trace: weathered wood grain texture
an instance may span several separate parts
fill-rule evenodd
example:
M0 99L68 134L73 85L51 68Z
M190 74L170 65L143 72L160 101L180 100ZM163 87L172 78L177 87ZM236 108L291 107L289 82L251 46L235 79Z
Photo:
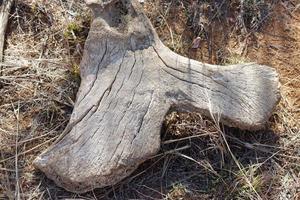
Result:
M9 17L9 13L13 4L14 1L12 0L3 0L1 4L1 0L0 2L0 62L3 62L4 60L4 51L5 37L7 25ZM0 67L0 77L2 74L2 64ZM1 81L0 83L0 88L1 86Z
M1 5L0 8L0 61L3 62L3 53L5 37L5 34L8 21L9 13L14 1L12 0L3 0Z
M212 114L218 116L224 124L244 129L255 130L263 128L280 97L278 75L273 68L252 63L228 66L219 66L202 63L181 56L171 51L162 44L151 24L136 1L124 0L106 4L91 3L95 16L88 38L85 45L85 50L81 65L81 74L82 80L71 119L60 140L36 159L34 164L59 185L70 191L81 193L97 188L115 184L133 172L144 161L158 152L160 145L160 131L165 116L171 108L186 111L198 111L208 116Z

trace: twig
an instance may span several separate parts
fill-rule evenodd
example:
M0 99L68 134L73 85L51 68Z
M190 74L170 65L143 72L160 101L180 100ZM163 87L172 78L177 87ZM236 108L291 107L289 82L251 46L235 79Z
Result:
M190 139L195 138L207 136L212 134L210 133L203 133L205 134L194 135L190 136L177 139L173 139L162 142L163 145L172 143L181 141Z
M0 168L0 171L12 172L16 172L15 171L14 169Z
M59 124L54 128L50 131L45 134L35 137L21 141L18 142L19 147L20 145L28 143L33 141L47 136L54 133L54 131L55 131L67 122L65 121L63 121L63 122Z
M34 147L30 149L25 151L18 154L18 157L22 156L32 151L41 147L46 144L55 140L59 137L57 136L55 137L54 137L38 145L37 145ZM0 163L3 163L11 159L15 158L15 154L14 156L9 157L2 160L0 160Z
M18 102L18 107L19 108L15 109L13 103L12 105L16 119L17 123L16 125L17 131L16 129L15 144L15 172L16 178L15 195L15 199L18 200L20 199L20 194L19 181L19 177L18 160L18 147L19 131L19 116L20 102Z
M243 35L246 35L248 31L247 30L244 20L244 19L243 17L245 12L244 7L244 1L246 0L240 0L240 13L238 17L239 19L240 25L242 26L241 29Z
M182 157L194 162L201 166L205 169L207 170L219 178L222 178L212 167L211 165L207 166L198 161L191 157L181 153L176 152L175 154Z

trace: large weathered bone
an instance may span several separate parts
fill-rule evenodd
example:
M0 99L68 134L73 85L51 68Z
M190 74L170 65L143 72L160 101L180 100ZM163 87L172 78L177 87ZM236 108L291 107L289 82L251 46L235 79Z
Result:
M85 51L81 64L81 74L82 80L73 113L67 127L63 133L64 137L36 159L34 164L59 185L70 191L80 193L97 188L115 184L133 172L140 163L157 153L160 147L160 131L165 116L170 109L201 112L205 115L218 115L224 124L244 129L255 130L263 128L280 97L278 75L272 68L255 64L245 64L226 66L219 66L202 63L181 56L173 52L162 44L151 24L135 0L112 1L87 0L93 9L95 16L85 47Z

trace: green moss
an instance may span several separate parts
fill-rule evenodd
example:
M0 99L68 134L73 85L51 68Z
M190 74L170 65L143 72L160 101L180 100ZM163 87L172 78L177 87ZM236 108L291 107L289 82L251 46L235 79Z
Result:
M77 23L73 21L74 22L69 23L67 26L66 30L64 32L64 37L67 39L76 39L77 37L83 30L82 26L81 26Z
M72 78L77 82L80 83L80 66L78 64L74 63L72 63L70 71L71 73Z

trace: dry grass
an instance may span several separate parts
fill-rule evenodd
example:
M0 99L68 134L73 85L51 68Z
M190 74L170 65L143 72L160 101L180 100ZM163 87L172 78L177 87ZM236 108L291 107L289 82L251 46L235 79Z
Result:
M78 68L90 19L90 13L81 1L59 0L44 1L40 0L26 0L17 2L11 15L2 74L0 81L4 83L0 91L0 199L45 199L81 198L86 199L300 199L300 81L300 8L296 1L269 1L247 0L242 13L239 1L203 1L191 6L191 1L169 0L146 0L144 7L164 43L177 52L195 59L217 64L228 64L245 62L250 60L273 66L279 71L282 84L282 100L270 120L268 130L252 133L221 126L215 115L209 120L196 113L172 113L166 118L162 140L161 152L145 163L130 177L113 187L98 189L82 195L73 194L59 188L42 174L33 168L31 163L35 157L50 145L59 135L67 124L80 80ZM198 48L192 48L193 42L197 37L200 41Z

